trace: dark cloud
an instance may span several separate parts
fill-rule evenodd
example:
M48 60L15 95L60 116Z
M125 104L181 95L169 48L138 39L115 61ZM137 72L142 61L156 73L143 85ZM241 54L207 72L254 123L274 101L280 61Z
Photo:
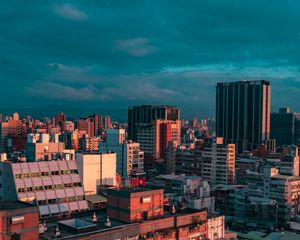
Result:
M284 105L289 105L299 111L297 97L300 90L299 78L300 48L300 14L298 10L300 5L297 1L257 1L237 1L215 0L206 2L193 0L160 1L156 0L106 1L28 1L24 2L11 0L1 4L0 13L0 77L1 81L0 96L1 101L0 108L38 107L51 104L65 107L65 112L71 104L79 107L110 108L125 109L128 105L145 103L174 104L186 109L189 116L195 114L208 116L214 114L215 82L247 79L269 79L272 84L272 104L274 108Z

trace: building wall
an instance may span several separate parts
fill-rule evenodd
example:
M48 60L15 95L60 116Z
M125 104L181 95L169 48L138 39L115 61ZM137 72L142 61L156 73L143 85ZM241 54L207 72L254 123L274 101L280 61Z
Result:
M145 160L147 168L151 168L152 164L156 161L163 161L166 157L167 146L171 140L179 144L180 144L181 140L181 124L180 120L166 120L158 119L149 124L145 125L141 125L137 127L137 132L136 137L141 146L141 148L145 153Z
M221 216L217 217L208 219L207 225L208 235L208 239L220 239L224 238L225 234L225 218L224 216Z
M109 217L130 223L131 222L138 222L144 220L149 220L158 217L162 216L164 212L163 209L163 202L164 198L162 189L158 190L151 190L132 192L128 189L129 190L110 190L108 196L108 200L107 213Z
M28 162L20 163L1 162L0 165L3 165L3 173L6 177L2 183L3 187L5 190L3 198L5 200L20 200L26 202L36 202L39 207L40 215L42 217L46 217L81 211L88 209L88 205L85 199L84 193L75 161L59 160L61 161Z
M222 83L218 83L216 87L216 135L224 138L226 142L233 143L237 145L238 152L248 149L253 149L259 144L263 143L263 141L269 140L270 134L270 99L271 91L269 82L264 80L259 81L245 81Z
M99 152L104 153L110 151L114 151L117 155L117 173L125 178L129 177L133 174L139 174L144 173L144 152L140 148L140 144L130 141L125 141L125 129L110 129L105 132L107 133L106 142L101 143L99 146Z
M128 139L134 141L139 142L137 138L138 130L139 126L144 125L144 126L150 124L151 126L153 121L158 119L171 120L175 121L180 119L180 111L177 107L171 106L159 106L144 105L140 106L130 106L128 109Z
M78 153L76 156L76 161L78 165L78 169L80 174L85 194L89 195L92 194L96 194L99 187L105 185L116 186L116 153L107 153L103 154L97 153L96 154L92 153Z
M169 143L166 150L166 160L165 158L166 164L166 172L167 174L171 173L175 173L176 169L176 153L177 145L174 141L170 142Z
M299 203L300 195L300 176L286 176L278 174L278 169L267 165L263 167L263 173L247 173L247 182L249 189L249 197L259 197L276 201L278 205L278 222L282 223L293 220L300 211L300 201Z
M13 120L11 119L6 122L0 122L0 151L2 152L23 151L24 151L26 139L26 127L22 122L21 120Z
M4 240L11 240L12 238L12 234L17 233L15 234L20 234L20 239L37 240L39 239L39 216L38 212L37 207L28 207L27 209L5 210L1 210L0 213L0 225L1 239ZM9 220L13 217L24 217L24 221L20 221L20 223L16 223L14 224Z
M64 142L50 142L48 143L27 143L26 146L26 153L27 161L43 161L48 160L57 159L63 155L63 151L65 150L65 146Z
M231 184L235 182L235 144L219 144L213 140L213 142L204 144L204 149L202 167L202 177L206 180L213 186L220 184Z

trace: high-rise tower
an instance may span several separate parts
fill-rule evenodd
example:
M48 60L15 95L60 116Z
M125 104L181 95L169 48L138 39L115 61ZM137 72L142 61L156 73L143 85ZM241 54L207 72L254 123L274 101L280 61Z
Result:
M256 81L243 81L235 82L217 83L216 90L216 132L217 136L223 137L227 143L235 143L239 153L246 149L250 150L254 148L259 144L263 143L270 139L270 103L271 99L270 97L271 93L270 82L263 80L258 80Z

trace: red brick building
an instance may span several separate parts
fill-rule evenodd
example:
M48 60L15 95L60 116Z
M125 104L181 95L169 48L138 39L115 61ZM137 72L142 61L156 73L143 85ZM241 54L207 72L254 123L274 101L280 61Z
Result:
M164 198L163 189L151 190L144 188L140 187L136 188L120 189L122 190L115 189L109 190L108 194L108 198L107 215L112 218L120 220L128 223L133 222L145 221L163 216L164 212L163 207Z
M142 187L134 189L111 189L107 191L108 196L107 211L107 215L94 213L89 220L86 217L82 218L74 218L57 222L59 229L59 239L72 239L91 240L95 239L108 240L114 239L143 240L168 240L172 239L177 240L183 240L224 239L236 239L236 234L231 233L229 234L225 231L224 216L220 216L208 218L206 210L186 209L177 210L173 209L164 211L163 206L163 201L164 189L158 189L152 190ZM56 227L52 226L43 234L44 239L52 239Z
M39 216L38 207L26 203L14 201L12 202L0 202L0 233L1 231L0 239L3 240L25 239L32 240L39 240Z

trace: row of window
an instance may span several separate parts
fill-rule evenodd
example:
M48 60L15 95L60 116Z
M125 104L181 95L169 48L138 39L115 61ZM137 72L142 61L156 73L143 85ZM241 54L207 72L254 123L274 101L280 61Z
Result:
M15 174L15 178L19 179L28 178L38 177L45 176L54 176L61 175L74 174L78 174L78 170L76 169L71 169L73 170L69 170L51 171L47 172L29 173L25 173Z
M72 196L74 197L69 197L57 199L56 197L56 199L40 200L38 201L38 205L55 204L59 204L71 202L80 201L84 200L84 196Z
M76 187L82 187L81 181L76 183L72 183L58 184L52 185L38 186L23 188L18 188L18 192L20 193L25 192L40 191L44 190L59 189L69 188Z

